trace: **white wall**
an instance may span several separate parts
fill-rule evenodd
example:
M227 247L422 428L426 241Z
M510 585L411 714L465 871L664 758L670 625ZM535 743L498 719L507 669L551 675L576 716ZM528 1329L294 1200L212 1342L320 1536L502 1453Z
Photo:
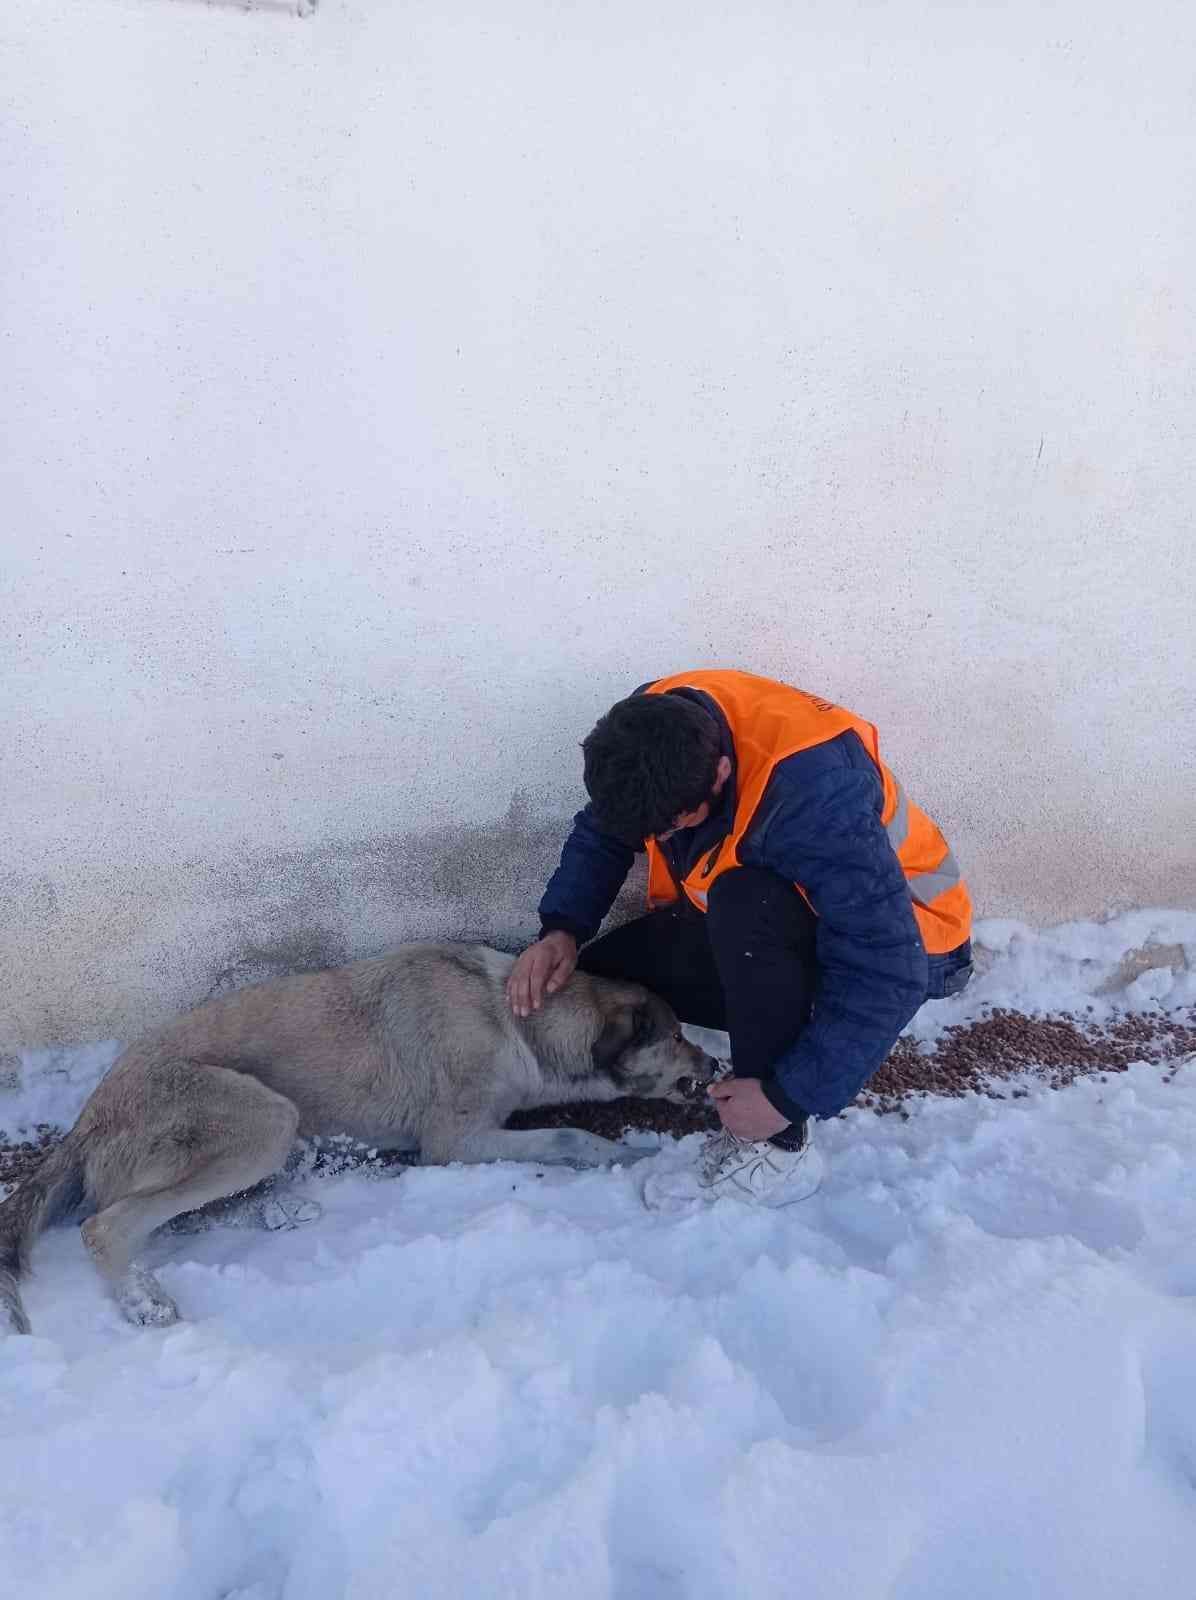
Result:
M326 0L314 17L165 0L9 0L2 29L3 609L0 1045L123 1033L248 972L338 958L431 930L520 938L581 786L576 742L609 702L649 675L697 664L743 664L827 693L879 722L894 766L952 836L984 911L1048 920L1142 903L1192 904L1193 302L1196 12L1187 0L826 3L693 4Z

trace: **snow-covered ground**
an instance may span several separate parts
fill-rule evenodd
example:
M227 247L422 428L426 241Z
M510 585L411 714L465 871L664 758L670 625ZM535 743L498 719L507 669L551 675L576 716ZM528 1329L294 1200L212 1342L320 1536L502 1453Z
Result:
M512 1166L308 1180L325 1217L285 1236L219 1229L158 1242L161 1277L189 1320L170 1331L132 1331L103 1297L72 1229L43 1238L25 1298L37 1336L0 1340L0 1588L33 1600L391 1600L397 1596L610 1597L625 1600L771 1595L910 1600L1169 1597L1191 1592L1196 1533L1196 1062L1172 1078L1149 1066L1015 1099L916 1100L907 1120L854 1111L820 1129L830 1171L817 1196L785 1212L751 1211L732 1200L661 1217L639 1203L644 1166L688 1159L696 1139L661 1149L630 1169L590 1173ZM989 967L969 996L938 1011L956 1021L985 1005L1163 1009L1193 1001L1196 918L1139 915L1036 937L1012 925L988 926ZM70 1115L107 1056L99 1049L38 1058L0 1105L0 1125ZM1188 969L1158 965L1113 998L1098 994L1128 950L1149 942L1186 948Z

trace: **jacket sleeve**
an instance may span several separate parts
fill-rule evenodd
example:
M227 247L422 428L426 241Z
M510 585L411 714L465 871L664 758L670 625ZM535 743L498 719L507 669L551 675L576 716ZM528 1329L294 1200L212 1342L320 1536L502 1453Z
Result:
M635 851L621 841L601 831L593 821L591 809L589 805L576 815L572 829L563 847L559 865L550 880L539 906L542 935L559 928L572 933L580 945L594 936L618 894L634 861Z
M853 734L788 759L775 773L741 851L742 860L767 867L802 886L818 918L815 953L819 969L812 1020L762 1085L774 1105L786 1114L835 1115L850 1102L885 1059L901 1031L926 998L928 963L904 875L880 819L884 793L879 774Z

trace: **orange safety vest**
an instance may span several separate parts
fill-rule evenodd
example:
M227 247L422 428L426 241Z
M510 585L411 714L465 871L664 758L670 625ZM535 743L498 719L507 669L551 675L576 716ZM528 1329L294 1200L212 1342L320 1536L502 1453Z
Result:
M655 906L676 900L679 886L696 908L705 911L709 889L722 873L740 866L739 849L776 766L789 756L835 738L849 730L857 734L883 779L882 821L907 880L919 929L928 954L942 954L955 949L970 936L971 908L969 894L945 838L931 818L910 801L880 755L877 728L850 712L809 692L736 670L702 670L661 678L642 692L660 694L679 687L697 690L710 697L726 718L735 748L737 793L732 829L714 849L706 852L679 885L655 840L647 840L649 904Z

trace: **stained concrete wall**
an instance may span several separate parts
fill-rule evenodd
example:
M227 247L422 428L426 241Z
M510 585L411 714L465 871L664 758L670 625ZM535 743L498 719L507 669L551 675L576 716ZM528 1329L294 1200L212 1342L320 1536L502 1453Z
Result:
M1195 13L1186 0L1011 0L999 5L793 3L463 7L444 1L325 0L314 16L161 0L11 0L3 24L4 472L0 1046L121 1034L247 975L332 961L432 931L520 940L580 789L577 741L607 703L647 676L693 664L741 664L813 687L879 722L894 766L952 836L984 911L1048 921L1141 903L1192 904L1192 475Z

